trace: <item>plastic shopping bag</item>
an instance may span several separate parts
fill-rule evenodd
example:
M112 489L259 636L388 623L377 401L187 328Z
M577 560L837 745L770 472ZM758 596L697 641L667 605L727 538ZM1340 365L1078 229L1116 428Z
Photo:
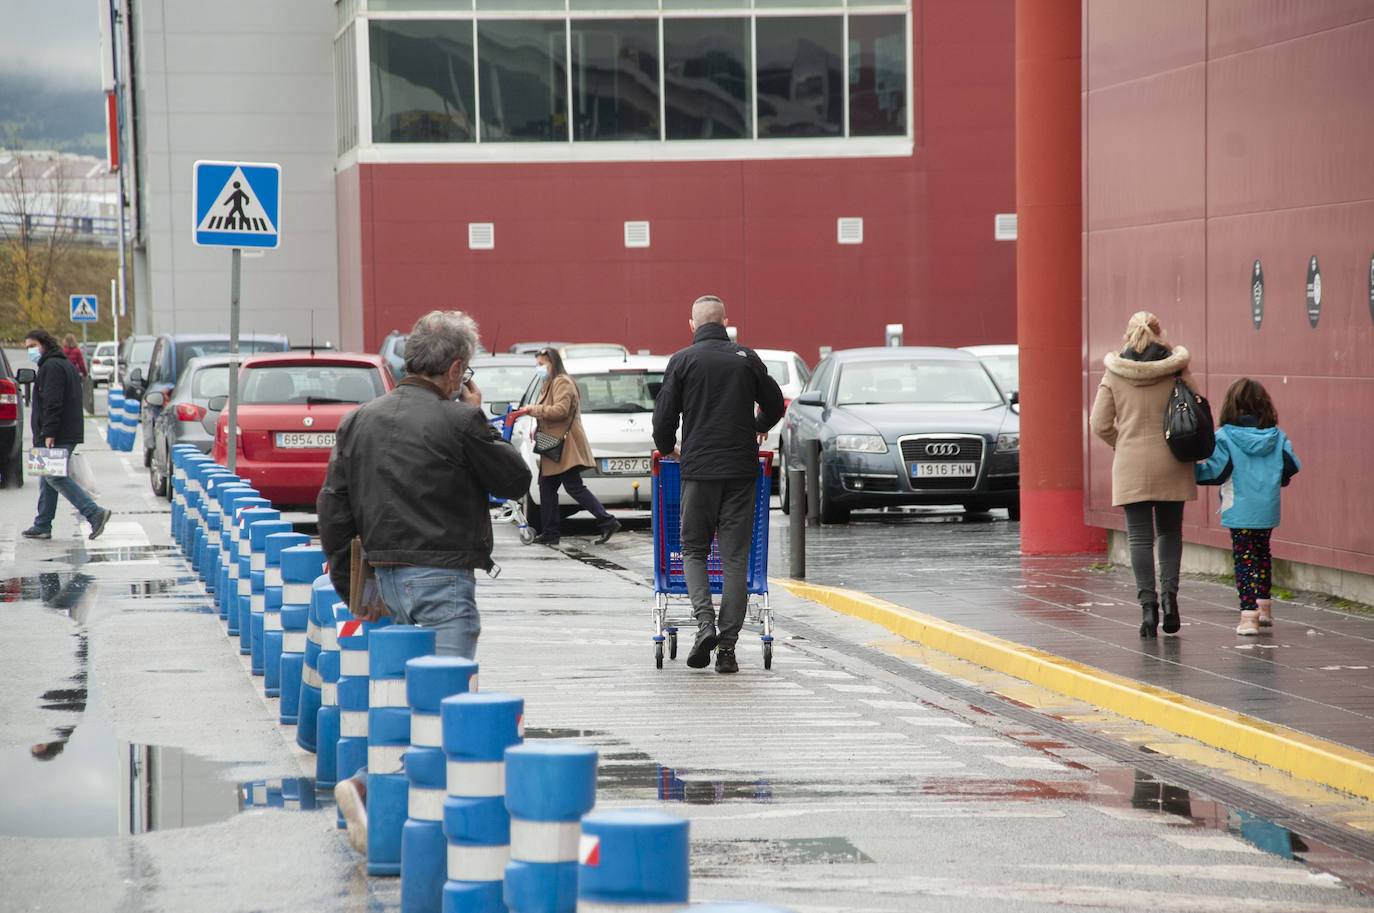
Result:
M85 455L80 453L73 453L68 461L68 476L85 491L94 497L99 494L99 487L95 476Z

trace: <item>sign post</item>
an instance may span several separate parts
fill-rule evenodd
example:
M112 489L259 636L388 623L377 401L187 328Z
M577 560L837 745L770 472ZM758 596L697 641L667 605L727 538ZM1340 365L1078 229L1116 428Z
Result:
M196 161L193 172L193 243L199 246L232 247L230 302L230 382L228 403L226 468L231 472L236 470L239 347L241 272L242 248L275 249L279 244L281 170L279 164L212 161Z

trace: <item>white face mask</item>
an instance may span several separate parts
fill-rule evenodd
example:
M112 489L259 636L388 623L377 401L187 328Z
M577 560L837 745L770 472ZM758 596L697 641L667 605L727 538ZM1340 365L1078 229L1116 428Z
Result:
M541 377L546 378L550 375L550 367L546 364L538 366L538 370Z
M27 353L29 360L35 363L40 362L42 355L42 351L40 347L27 347Z

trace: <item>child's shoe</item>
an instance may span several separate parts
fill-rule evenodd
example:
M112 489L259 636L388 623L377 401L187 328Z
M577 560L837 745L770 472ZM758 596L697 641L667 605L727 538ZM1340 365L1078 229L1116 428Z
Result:
M1268 629L1273 627L1272 604L1272 599L1257 599L1257 611L1258 615L1257 622L1259 628Z
M1244 636L1252 636L1259 634L1258 619L1258 611L1242 610L1240 623L1236 629L1236 634Z

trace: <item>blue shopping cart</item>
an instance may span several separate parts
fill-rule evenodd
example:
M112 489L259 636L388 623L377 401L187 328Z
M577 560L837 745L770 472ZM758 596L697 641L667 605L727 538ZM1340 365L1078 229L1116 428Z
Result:
M656 667L663 668L665 648L669 659L676 660L679 625L669 617L669 597L687 595L680 540L681 515L680 472L678 461L655 452L652 461L652 528L654 544L654 638ZM760 625L764 669L771 669L773 649L773 618L768 597L767 565L772 463L772 451L760 451L756 490L755 517L747 573L748 609L745 622ZM722 587L722 574L717 544L713 541L707 565L711 593L720 594Z
M526 516L519 499L504 499L488 494L493 520L497 522L511 522L516 525L521 543L527 545L534 541L537 533L528 525ZM508 405L505 413L489 419L500 431L504 440L510 442L513 424L506 424L506 417L512 408Z

